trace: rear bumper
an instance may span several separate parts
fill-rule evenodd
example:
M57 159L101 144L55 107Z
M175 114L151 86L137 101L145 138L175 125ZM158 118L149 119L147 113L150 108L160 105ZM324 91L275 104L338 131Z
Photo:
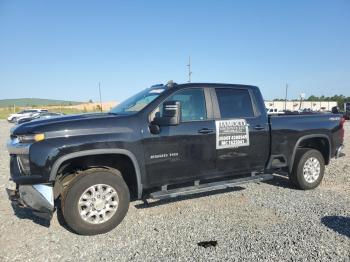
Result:
M45 218L51 220L54 209L54 202L53 187L49 185L39 184L34 185L21 185L15 190L11 190L7 189L8 194L12 204L20 208L30 208L33 212L35 214L40 217Z
M339 158L345 156L344 152L343 154L344 146L345 145L340 145L337 149L336 151L335 158Z

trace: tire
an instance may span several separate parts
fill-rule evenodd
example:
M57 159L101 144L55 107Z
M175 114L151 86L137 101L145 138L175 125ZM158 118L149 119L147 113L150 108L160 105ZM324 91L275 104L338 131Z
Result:
M129 190L119 170L113 169L93 168L85 171L70 183L62 195L61 202L61 208L64 219L68 226L75 232L82 235L93 235L105 233L113 229L121 223L129 208L130 196Z
M299 189L308 190L316 188L321 182L323 178L324 174L325 166L325 162L323 157L321 153L317 150L312 149L308 148L302 148L297 151L293 166L292 171L290 175L290 179L293 185Z

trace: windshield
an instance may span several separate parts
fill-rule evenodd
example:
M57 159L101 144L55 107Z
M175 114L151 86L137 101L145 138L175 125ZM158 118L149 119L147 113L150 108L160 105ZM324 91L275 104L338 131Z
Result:
M110 113L117 114L127 115L131 115L136 113L140 111L160 95L165 89L166 88L149 88L144 90L129 98L115 107L111 109Z

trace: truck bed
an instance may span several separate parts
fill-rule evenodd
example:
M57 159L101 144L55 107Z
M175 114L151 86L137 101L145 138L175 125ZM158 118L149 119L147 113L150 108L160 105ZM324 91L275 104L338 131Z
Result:
M341 115L331 114L323 114L298 115L273 115L269 116L271 147L271 155L281 155L281 158L285 158L286 163L292 163L293 157L299 141L304 138L310 137L318 137L328 139L331 146L330 150L330 156L333 157L336 152L336 147L331 145L336 145L341 144L340 125Z

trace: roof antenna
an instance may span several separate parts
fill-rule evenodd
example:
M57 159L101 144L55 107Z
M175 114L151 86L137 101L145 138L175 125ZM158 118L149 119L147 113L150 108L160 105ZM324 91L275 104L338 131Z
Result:
M191 77L192 73L191 68L191 58L189 55L189 62L187 66L188 68L188 82L191 83Z
M100 105L100 111L102 112L103 111L102 106L102 101L101 90L100 81L98 84L99 91Z

